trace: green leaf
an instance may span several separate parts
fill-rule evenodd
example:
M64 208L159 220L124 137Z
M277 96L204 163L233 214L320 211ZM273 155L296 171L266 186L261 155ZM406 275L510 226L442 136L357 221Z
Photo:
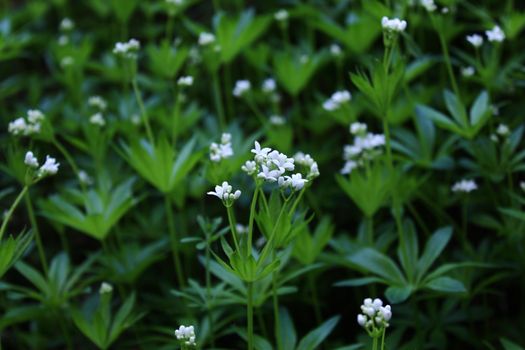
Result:
M417 280L420 281L444 249L448 243L451 237L452 233L452 228L448 226L438 229L430 238L427 242L424 249L423 253L421 257L417 263Z
M363 270L371 272L380 276L394 285L404 285L406 282L405 278L394 261L384 254L383 254L372 248L363 248L354 254L348 257L348 260L357 265Z
M489 113L489 105L488 92L484 91L480 93L471 107L470 112L470 122L472 126L476 126L483 121L484 117Z
M457 96L448 90L444 90L444 97L447 108L449 112L459 125L463 128L468 128L468 122L465 107L461 102Z
M411 285L407 285L405 286L391 286L385 291L385 295L390 302L395 304L396 303L401 303L408 299L408 297L413 293L414 289Z
M500 341L504 349L505 350L524 350L524 348L515 343L511 341L506 338L500 338Z
M280 323L279 336L281 340L281 343L284 349L295 349L296 344L297 340L297 336L293 321L289 313L284 307L279 310L279 317Z
M429 281L425 285L425 287L435 291L450 293L461 293L466 292L466 289L462 282L447 276L442 276Z
M297 350L313 350L317 349L320 344L325 340L335 327L338 322L340 318L339 316L335 316L328 320L323 323L322 325L308 333L298 344Z

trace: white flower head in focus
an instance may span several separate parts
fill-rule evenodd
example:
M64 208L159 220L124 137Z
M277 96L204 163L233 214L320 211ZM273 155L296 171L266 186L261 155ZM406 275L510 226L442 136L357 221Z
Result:
M186 326L182 325L174 332L177 339L185 344L186 346L190 346L195 347L196 345L196 337L194 329L194 326Z
M385 328L389 327L389 321L391 320L392 314L391 305L385 305L384 307L381 299L377 298L373 300L370 298L366 298L360 308L361 309L361 313L357 315L357 323L364 328L371 337L376 338L382 334Z
M215 186L215 191L210 191L206 194L218 197L223 203L226 207L230 207L233 203L233 202L239 198L241 194L240 190L233 191L232 185L225 181L220 185Z
M38 171L38 175L37 175L39 178L50 175L53 175L57 173L60 165L60 163L57 163L55 158L53 158L48 155L47 154L45 163L40 167Z

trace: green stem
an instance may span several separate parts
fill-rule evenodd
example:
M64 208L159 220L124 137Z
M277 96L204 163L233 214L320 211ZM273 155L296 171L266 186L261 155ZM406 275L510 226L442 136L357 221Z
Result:
M259 186L256 186L252 200L250 208L250 213L248 227L248 237L246 251L246 255L247 259L251 254L252 252L253 232L253 225L254 221L256 204L258 196L259 190L263 191L262 190ZM263 197L264 199L264 195L263 193Z
M370 246L373 246L374 244L374 238L373 229L374 231L373 224L373 216L371 216L366 218L366 225L367 239Z
M33 231L41 264L45 275L47 276L48 272L48 268L47 261L41 238L38 227L31 200L30 199L29 192L27 192L25 196L25 201L31 225Z
M208 234L206 235L207 245L205 255L205 265L206 295L207 310L209 322L210 334L210 339L211 347L214 348L215 346L214 327L211 307L209 303L211 299L211 279L210 264L211 258L210 253L211 249Z
M438 34L440 42L443 52L446 66L447 70L451 83L452 87L457 98L461 100L461 96L459 90L454 74L452 67L449 53L447 45L445 41L445 39L442 33L438 29Z
M313 306L317 324L321 324L322 322L322 316L321 314L319 302L317 288L315 283L313 274L308 274L307 277L309 285L309 287L311 291L311 302Z
M378 338L374 336L373 339L373 345L372 349L374 350L378 350L377 348Z
M149 118L139 89L137 81L136 76L134 76L131 81L135 96L141 112L142 119L146 129L147 136L151 145L154 145L154 140L153 135L150 124L149 123Z
M274 322L274 329L277 346L277 350L282 350L282 342L280 336L280 324L279 309L279 305L277 291L277 286L278 268L272 274L272 298L273 302ZM276 261L276 253L275 248L272 252L272 261Z
M28 186L26 185L18 195L8 211L4 219L0 228L0 241L2 239L8 223L15 209L18 205L20 201L24 196L28 190Z
M177 233L175 229L175 225L173 220L171 200L168 194L165 194L165 207L167 219L172 251L174 264L175 269L179 286L181 288L185 286L185 281L182 269L182 266L179 253L178 244L179 241Z
M393 160L391 148L391 143L389 126L388 121L388 108L384 118L383 119L383 129L385 137L385 141L387 154L387 160L390 172L391 171L393 170Z
M217 71L212 72L213 87L214 99L215 105L219 120L219 123L221 130L225 130L226 126L225 114L224 109L222 98L222 93L219 81L219 79Z
M232 233L233 238L236 251L239 254L241 254L240 247L238 241L237 233L236 228L236 221L234 217L233 211L231 207L232 206L227 206L227 210L228 218L230 226L230 229Z
M385 348L385 338L386 328L383 328L383 330L381 338L381 350L384 350Z
M253 282L247 282L247 322L248 344L248 350L253 350L253 340L254 336L253 331Z
M77 177L77 181L78 179L79 169L74 160L74 159L63 145L54 137L53 136L52 142L55 147L60 151L66 160L73 170L73 171ZM80 182L80 186L85 194L86 190L85 186L83 182Z

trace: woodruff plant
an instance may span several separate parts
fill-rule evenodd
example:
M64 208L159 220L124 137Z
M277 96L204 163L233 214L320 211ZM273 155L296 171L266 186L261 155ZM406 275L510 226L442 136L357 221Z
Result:
M246 304L247 308L247 329L248 349L252 350L254 346L253 317L253 283L271 274L273 281L274 310L276 335L279 350L279 315L276 280L281 261L277 256L277 249L282 248L291 242L292 223L295 219L294 214L305 190L319 174L318 165L310 155L299 153L293 158L270 148L261 146L259 142L255 141L254 147L251 151L254 155L253 160L248 160L241 169L253 178L255 186L251 202L247 233L241 236L238 231L232 204L241 196L241 190L236 190L226 181L215 187L215 191L208 192L208 194L219 198L226 207L234 248L222 237L222 248L228 259L228 263L215 254L216 259L227 270L236 275L247 284ZM259 252L254 244L254 222L257 218L265 242L263 247ZM274 200L268 201L264 190L265 184L278 184L270 189L272 199L279 195L282 203L277 214L275 210ZM294 173L299 167L301 171ZM275 214L268 216L269 212Z

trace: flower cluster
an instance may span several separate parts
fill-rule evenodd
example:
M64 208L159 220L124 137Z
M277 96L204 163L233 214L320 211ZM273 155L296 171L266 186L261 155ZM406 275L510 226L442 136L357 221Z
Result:
M45 118L44 114L38 110L28 110L25 118L23 117L18 118L8 124L8 132L14 135L19 135L28 136L34 134L38 134L41 129L41 123Z
M99 294L107 294L112 292L113 290L113 286L107 282L102 282L100 287L99 290Z
M499 142L500 138L500 137L505 140L505 139L508 135L509 137L510 131L509 127L505 124L499 124L495 132L490 135L490 139L494 142Z
M280 21L278 22L283 22L288 20L289 16L289 15L288 11L284 9L279 9L274 15L275 20Z
M376 338L381 335L385 328L389 327L389 322L392 316L392 313L390 305L383 306L383 303L381 299L377 298L373 300L370 298L365 298L360 308L361 308L362 313L357 315L357 321L360 326L364 327L367 332L371 337Z
M36 179L42 178L48 175L52 175L57 174L60 163L57 163L55 158L53 158L47 155L44 164L37 170L36 175ZM39 166L38 160L32 151L27 151L24 159L24 163L29 167L36 170Z
M477 185L474 180L463 179L463 180L456 182L452 187L452 191L455 192L461 192L468 193L477 189Z
M420 0L420 2L421 6L425 8L428 12L432 12L436 10L437 8L436 3L435 5L434 0Z
M127 42L117 42L113 50L113 53L119 56L127 58L136 58L137 53L140 48L140 42L135 39L131 39Z
M477 34L471 34L473 35L468 35L466 36L466 40L472 45L477 48L478 48L482 45L484 40L482 36Z
M101 111L105 111L107 107L107 102L100 96L90 96L88 100L88 106L96 108Z
M320 174L317 162L309 155L311 154L306 154L302 152L297 152L294 156L295 165L301 166L305 168L306 170L306 176L307 180L311 180L319 176Z
M233 188L232 187L228 182L225 181L220 185L215 186L215 191L210 191L206 193L209 195L215 196L222 200L224 205L228 207L232 205L234 201L238 199L241 195L241 191L237 190L233 192Z
M327 111L334 111L338 109L344 104L350 101L351 99L351 95L349 91L343 90L341 91L337 91L333 93L331 97L323 103L323 108Z
M195 332L194 330L194 326L186 326L182 325L178 328L180 329L175 330L175 335L178 340L183 342L184 345L193 346L197 345L196 344L195 340L196 340Z
M489 42L500 42L504 41L505 37L505 34L500 27L496 25L493 29L485 31L485 33ZM482 47L484 40L482 36L478 34L471 34L473 35L466 35L466 40L473 46L476 48Z
M210 160L213 162L219 162L223 159L228 158L234 155L234 154L231 142L232 136L228 133L223 133L221 137L221 144L214 143L216 142L211 143L210 148Z
M268 78L264 80L262 84L262 91L265 93L271 93L275 91L276 89L276 83L274 79L272 78Z
M385 16L383 18L382 16L381 24L383 29L388 32L398 32L396 33L402 32L406 29L407 25L407 23L405 20L401 20L397 18L390 19Z
M183 76L179 78L177 82L178 86L192 86L194 81L194 78L191 76Z
M241 80L237 81L233 90L233 95L236 97L241 97L251 89L251 85L250 81L246 80Z
M207 46L215 42L215 36L211 33L203 32L199 34L198 43L201 46Z
M365 124L356 122L350 125L350 132L354 137L354 141L352 145L345 145L343 152L343 158L346 162L341 170L341 174L350 174L354 169L364 165L366 163L382 153L381 147L385 145L385 136L382 134L376 134L367 132L367 125Z
M101 126L101 127L105 125L106 123L105 119L102 114L103 113L98 112L94 114L89 118L89 122L94 125Z

